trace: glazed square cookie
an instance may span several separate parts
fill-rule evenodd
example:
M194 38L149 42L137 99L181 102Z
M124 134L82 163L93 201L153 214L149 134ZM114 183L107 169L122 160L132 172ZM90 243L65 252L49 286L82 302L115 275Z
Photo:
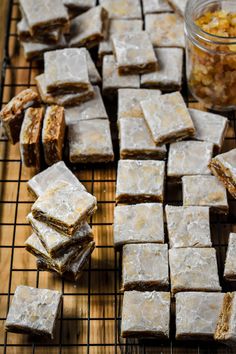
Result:
M184 16L185 10L187 4L187 0L168 0L170 5L174 8L173 9L181 15Z
M49 106L46 111L44 120L43 124L42 135L42 139L44 154L45 161L48 165L52 165L58 161L62 160L64 141L65 131L65 120L64 109L63 107L54 105L55 106Z
M157 13L168 12L172 11L172 9L170 5L168 4L167 0L142 0L143 6L143 10L144 14L153 13Z
M69 19L66 9L63 5L62 0L56 0L52 2L51 0L37 0L37 2L33 2L30 0L20 0L20 8L22 13L25 17L29 25L31 34L34 35L38 31L43 31L41 30L47 31L53 29L57 27L61 27L66 24L67 24Z
M108 12L101 6L96 6L76 17L71 21L71 25L69 39L69 47L84 47L91 48L98 45L100 41L101 41L105 38L107 34L108 18Z
M176 340L211 340L213 339L216 326L223 302L224 294L217 293L195 292L182 292L175 295L176 301Z
M103 59L102 78L103 76L103 93L107 95L112 95L117 92L118 89L123 88L139 88L140 86L140 80L139 75L119 75L118 71L118 67L116 63L115 59L113 55L105 55Z
M175 293L185 291L208 291L216 292L221 291L221 287L219 283L218 269L217 266L216 252L214 248L173 248L169 250L170 277L171 285L171 289L172 293Z
M45 289L41 289L20 285L16 289L5 323L5 330L11 332L20 332L41 335L48 335L53 339L54 330L56 325L56 321L59 311L62 298L62 293L57 291Z
M151 99L149 100L141 101L141 105L144 115L144 117L151 132L154 142L158 145L163 145L163 144L193 136L195 132L195 129L191 118L183 98L179 92L175 92L173 93L167 94L156 98L155 100Z
M64 35L61 35L57 43L51 44L46 42L44 43L40 43L29 41L25 42L21 42L24 52L24 58L25 56L26 61L37 60L42 60L45 52L53 51L65 48L67 45L67 43Z
M159 14L147 14L145 17L145 29L149 34L152 43L154 47L178 47L183 48L185 47L184 28L184 23L182 17L174 13L163 13Z
M46 223L53 228L69 237L73 235L78 230L88 217L89 217L97 210L97 203L95 197L79 188L64 181L63 182L57 181L52 187L48 188L44 194L39 197L32 207L32 215L38 220Z
M223 303L218 319L217 325L215 330L214 339L223 343L230 346L235 347L236 339L236 327L235 323L236 313L236 293L234 292L230 292L232 293L228 293L224 294Z
M41 241L36 234L33 233L25 242L25 246L27 251L37 257L44 260L47 263L48 267L52 267L59 275L63 275L69 265L75 260L76 260L81 251L82 247L81 245L77 246L73 246L70 248L66 250L60 255L58 257L52 258L43 245Z
M118 163L117 179L116 194L116 201L123 203L132 203L139 202L137 203L148 202L163 202L164 196L165 161L159 161L149 160L145 161L141 160L120 160Z
M147 72L153 72L158 66L158 62L151 42L148 35L145 31L134 33L128 33L117 35L114 34L112 37L113 49L117 63L118 67L119 74L123 75L128 74L139 74Z
M160 160L165 158L167 151L165 145L157 147L153 140L149 130L145 121L143 118L134 119L126 118L121 118L118 122L119 131L120 151L120 158L123 159L154 159Z
M31 107L26 110L22 126L21 125L20 140L20 148L21 158L24 165L28 167L40 167L40 139L43 119L44 117L44 107L36 108Z
M65 269L66 270L62 273L64 274L59 274L60 275L67 279L71 281L76 282L79 280L83 273L83 270L89 261L90 257L93 252L95 248L95 242L92 241L82 247L76 259L69 264ZM58 274L57 270L55 266L51 264L48 263L45 259L41 257L37 257L37 262L36 260L37 267L39 270L52 272Z
M94 97L90 100L80 105L68 108L65 108L65 117L66 125L76 124L80 121L86 120L103 119L108 119L108 117L104 103L101 94L100 89L98 86L94 86Z
M229 281L236 281L236 260L235 256L236 248L236 233L230 233L226 257L224 271L224 278Z
M228 126L228 119L218 114L215 114L194 109L189 109L189 112L193 121L196 131L194 138L196 140L203 141L207 141L213 143L216 151L220 151L222 147L227 130Z
M121 333L121 337L155 337L161 339L169 339L170 313L170 293L166 292L148 292L128 291L124 293L122 314Z
M42 195L46 190L48 188L59 181L65 181L73 185L77 186L81 191L85 191L87 189L83 185L73 173L67 167L63 161L59 161L33 177L27 182L27 188L34 196L38 197Z
M117 1L111 0L99 0L100 5L101 5L107 10L109 14L109 18L130 19L141 19L142 17L141 5L140 0L115 0Z
M60 29L56 29L51 31L47 31L47 32L44 31L37 33L33 36L31 34L29 25L25 17L23 16L21 20L17 23L17 31L20 41L27 42L27 41L32 42L46 43L53 44L57 43L59 39L61 34L61 30Z
M175 91L180 90L182 85L183 71L183 49L179 48L155 48L156 57L157 57L159 65L155 72L143 74L141 77L141 87L148 87L157 88L166 91Z
M209 165L210 168L212 172L218 179L228 190L231 195L235 198L236 198L236 148L235 148L223 154L217 156L212 159Z
M166 205L165 210L170 248L180 248L195 247L199 248L210 247L212 246L211 240L210 221L210 214L209 207L190 207L174 206Z
M183 191L183 206L208 206L214 212L222 213L227 214L229 208L227 199L227 195L226 191L224 187L218 180L215 176L207 176L200 175L196 176L186 176L182 177Z
M82 91L88 89L90 84L88 73L88 67L87 63L86 50L83 48L67 48L65 49L48 52L44 54L45 77L47 92L56 95L70 93L74 93Z
M31 213L27 217L27 218L33 230L40 240L48 253L50 257L55 258L60 256L72 246L76 247L87 243L93 240L93 234L91 229L88 223L84 223L79 230L75 233L73 237L68 237L60 233L46 224L40 221L35 219Z
M111 54L113 53L111 38L113 34L118 35L118 34L122 34L134 32L138 32L142 31L143 23L144 22L140 19L141 20L132 19L126 20L128 19L122 19L116 18L118 19L111 19L109 20L107 37L103 41L99 43L98 55L100 60L102 59L104 55Z
M164 243L164 232L163 209L163 205L158 203L146 203L142 204L132 205L123 206L116 206L114 210L114 243L115 247L119 247L127 244L131 244L135 243L139 244L148 243Z
M11 99L8 104L4 106L0 113L0 118L6 134L8 138L12 144L16 144L19 140L20 132L24 116L24 110L34 105L39 103L39 97L37 93L31 89L26 89L21 92L16 96Z
M35 79L37 87L41 100L46 104L52 105L67 106L71 106L78 105L86 101L91 99L94 95L94 90L92 85L90 84L87 90L80 92L72 94L57 95L53 95L49 93L47 93L47 90L45 78L45 74L44 73L35 77Z
M167 175L173 179L177 179L185 175L210 175L210 170L208 166L210 162L213 155L213 145L212 143L197 141L183 141L170 144L168 162L168 168Z
M122 259L122 273L123 287L125 291L131 290L144 291L163 290L167 290L169 285L168 253L168 245L166 244L161 245L155 244L132 244L123 246Z
M144 118L143 111L140 104L141 101L151 99L155 100L156 99L161 95L161 91L157 90L143 89L119 89L118 92L118 119L123 118Z
M69 143L69 158L72 163L91 163L110 162L114 160L114 155L109 120L103 119L94 119L92 120L88 120L80 121L75 124L69 125L68 137Z

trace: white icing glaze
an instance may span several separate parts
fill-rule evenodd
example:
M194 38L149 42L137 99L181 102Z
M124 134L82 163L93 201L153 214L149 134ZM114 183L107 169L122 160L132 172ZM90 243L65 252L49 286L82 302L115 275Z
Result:
M226 191L224 187L218 180L215 176L203 176L197 175L199 176L186 176L182 177L183 187L183 206L203 206L216 207L220 210L226 211L227 213L228 208L228 204Z
M236 280L236 256L235 258L236 250L236 233L231 233L229 236L228 248L227 251L225 263L224 273L224 277L227 279Z
M116 197L119 201L122 197L124 195L140 197L147 196L158 198L160 201L163 200L164 185L165 161L156 161L150 160L146 161L138 160L120 160L118 163L117 181L116 192Z
M146 292L128 291L124 293L123 306L122 317L121 332L123 336L128 336L129 332L133 334L140 335L143 333L147 332L151 335L155 336L159 336L163 338L169 338L170 307L170 294L167 292Z
M143 89L132 89L126 88L128 89L119 89L118 92L118 119L123 118L144 118L142 109L140 103L141 101L146 100L152 99L154 100L161 95L161 91L157 90ZM153 72L152 75L154 75Z
M155 288L155 290L163 289L163 287L167 288L169 284L168 254L168 245L148 244L139 244L125 245L123 248L123 255L122 259L123 263L122 268L123 281L123 285L125 290L134 284L135 284L134 289L141 290L148 286L151 282Z
M107 10L109 14L109 18L133 19L141 19L142 15L141 11L141 7L140 0L115 0L117 1L111 0L99 0L99 3Z
M163 205L156 203L143 203L143 204L120 206L115 207L114 212L114 242L115 246L120 246L127 243L164 243L164 234L163 211Z
M184 28L184 24L182 18L176 14L172 13L163 13L161 14L147 14L145 17L145 27L150 36L153 46L158 47L180 47L185 48Z
M74 124L80 121L85 120L95 119L100 118L104 119L103 118L107 119L108 117L105 106L104 107L103 99L100 92L100 88L98 86L94 86L94 97L90 100L80 105L65 109L65 117L66 123L67 125Z
M144 14L152 13L156 13L167 12L172 11L172 9L168 3L167 0L142 0L143 4L143 8Z
M169 90L180 88L182 83L183 69L183 50L180 48L155 48L155 52L158 60L159 66L155 72L151 73L143 74L141 77L141 86L148 87L148 86L161 88L162 89Z
M219 279L217 266L216 253L215 249L211 248L173 248L169 250L170 278L171 276L171 290L175 293L181 291L189 291L193 290L197 291L222 291L219 283Z
M213 339L214 334L219 315L220 315L221 307L223 304L223 300L224 294L217 293L195 292L184 292L176 294L176 338L181 339L181 338L202 339Z
M212 143L197 141L183 141L170 144L168 163L168 177L181 177L185 175L207 175L211 174L210 170L208 166L211 160L213 153L213 145Z
M209 207L180 207L167 205L165 209L167 221L168 233L169 240L171 248L200 247L212 247L210 230Z

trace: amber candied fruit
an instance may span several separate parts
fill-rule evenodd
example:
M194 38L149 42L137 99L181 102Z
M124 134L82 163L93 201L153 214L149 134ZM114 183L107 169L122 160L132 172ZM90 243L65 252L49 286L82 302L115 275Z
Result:
M207 107L218 109L231 109L236 107L236 45L234 39L236 36L236 13L228 13L221 10L211 12L206 12L194 22L208 37L208 41L202 37L197 43L187 40L188 62L188 76L190 88L195 97L204 102Z

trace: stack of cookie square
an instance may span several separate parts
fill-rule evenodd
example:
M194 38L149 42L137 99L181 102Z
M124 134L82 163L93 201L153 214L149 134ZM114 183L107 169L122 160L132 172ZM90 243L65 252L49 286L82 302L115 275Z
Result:
M39 269L55 272L60 275L77 281L82 271L95 247L92 231L87 221L93 214L97 208L96 198L87 192L85 188L73 174L65 165L64 162L59 162L32 178L28 183L28 187L31 193L38 198L32 207L31 212L27 218L34 232L25 242L26 249L31 253L37 257L37 265Z
M18 34L23 46L26 59L29 60L35 58L41 53L47 50L52 50L58 48L62 48L66 47L66 41L64 34L68 32L69 28L69 21L68 12L61 0L52 1L48 0L38 0L36 3L29 0L20 0L20 6L22 17L21 21L17 25Z

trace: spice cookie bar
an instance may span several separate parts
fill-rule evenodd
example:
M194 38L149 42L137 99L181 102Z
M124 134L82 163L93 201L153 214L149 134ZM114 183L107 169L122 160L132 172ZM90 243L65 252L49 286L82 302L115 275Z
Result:
M225 263L224 272L224 278L229 281L236 281L236 260L235 256L236 248L236 234L234 233L230 233L229 238L228 246Z

